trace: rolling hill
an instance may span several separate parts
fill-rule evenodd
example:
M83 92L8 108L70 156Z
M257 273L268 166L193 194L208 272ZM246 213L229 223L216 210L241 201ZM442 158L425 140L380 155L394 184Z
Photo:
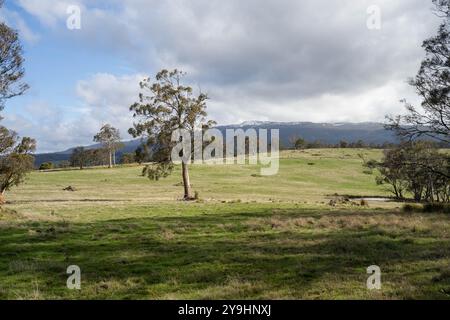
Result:
M361 140L368 144L372 143L377 144L382 144L386 142L396 142L397 138L392 132L385 130L383 124L371 122L359 123L322 123L300 122L272 122L250 121L235 125L221 126L216 127L223 132L227 129L238 129L240 128L245 130L250 128L261 129L280 129L280 142L282 146L291 146L290 137L301 137L308 141L319 141L330 144L335 144L343 140L351 143ZM37 154L35 162L36 167L45 162L58 162L68 160L74 148L71 148L61 152L41 154ZM119 159L123 153L134 152L142 142L139 140L124 141L125 147L117 153ZM99 143L85 147L88 149L100 148Z

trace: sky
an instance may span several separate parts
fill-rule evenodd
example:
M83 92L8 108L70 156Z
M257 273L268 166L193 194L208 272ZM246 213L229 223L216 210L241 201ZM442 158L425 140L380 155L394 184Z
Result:
M233 124L245 121L346 122L384 121L385 115L403 113L404 107L400 100L405 98L416 104L421 102L406 81L416 74L424 55L421 43L436 33L440 21L432 12L432 0L153 0L7 0L4 8L0 9L0 19L18 31L24 48L26 82L31 86L24 96L8 100L1 124L25 136L35 137L38 142L38 152L60 151L75 146L92 144L93 137L103 124L109 123L120 129L124 140L132 139L127 133L133 122L129 106L138 100L139 82L147 77L153 77L161 69L179 68L189 73L186 81L197 91L207 92L210 97L208 108L209 116L220 124ZM68 28L68 22L74 22L74 7L80 9L79 28Z

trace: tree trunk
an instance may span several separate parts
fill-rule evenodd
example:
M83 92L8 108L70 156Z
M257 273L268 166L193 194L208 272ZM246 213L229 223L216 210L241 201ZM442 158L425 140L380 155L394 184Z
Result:
M182 172L184 188L184 200L190 200L191 198L191 191L190 180L189 176L188 165L183 162L182 165Z
M109 168L112 168L112 150L109 150Z
M114 148L113 153L113 166L116 166L116 151Z
M2 205L6 204L6 200L4 194L5 194L5 190L4 190L0 192L0 205Z

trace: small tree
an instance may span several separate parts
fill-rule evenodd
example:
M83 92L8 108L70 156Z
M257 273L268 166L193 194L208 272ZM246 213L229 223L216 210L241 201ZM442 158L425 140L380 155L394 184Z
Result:
M307 145L307 141L306 140L302 138L298 138L295 142L295 149L298 150L302 150L306 149Z
M288 141L290 145L290 147L294 148L295 150L295 144L296 142L299 138L300 137L296 134L294 134L289 136Z
M145 144L144 144L140 146L135 150L135 161L139 164L141 164L145 162L149 162L151 159L151 153L149 148L150 147Z
M406 174L403 166L407 158L401 148L397 148L399 149L387 150L384 151L384 159L380 162L372 160L364 162L364 165L372 169L378 168L380 175L376 179L377 184L380 185L386 184L390 186L390 191L394 194L397 199L404 199L404 195L406 188L407 190Z
M6 127L0 126L0 156L2 156L13 148L15 143L16 143L17 137L16 133L7 129Z
M380 175L377 179L378 184L389 184L392 188L391 190L397 198L402 199L405 197L405 192L411 193L415 201L442 202L450 202L450 179L446 178L442 173L450 174L450 158L447 154L440 152L432 143L420 141L421 142L411 142L402 144L393 149L385 151L384 159L380 162L374 161L370 161L366 165L370 167L379 169Z
M343 140L342 139L339 143L339 147L342 148L348 148L349 144L347 141Z
M121 159L121 163L124 164L131 164L136 162L136 160L135 153L123 153Z
M115 128L108 124L103 126L98 134L94 136L94 142L101 143L109 153L109 168L112 168L115 163L115 155L117 150L122 146L121 141L119 130Z
M79 167L81 171L87 164L89 159L89 155L87 151L84 147L78 147L73 150L69 161L72 167Z
M54 164L51 162L44 162L46 163L42 163L39 168L39 170L50 170L54 168Z
M15 186L17 186L22 183L29 172L33 170L34 164L34 157L30 154L36 150L36 141L30 138L24 138L20 141L15 133L4 128L0 128L0 133L1 131L4 138L7 131L10 134L6 140L12 141L8 146L3 145L0 155L0 204L5 203L5 193Z
M176 69L172 71L162 70L156 76L156 81L152 83L150 78L139 83L143 91L139 97L139 101L132 105L129 109L133 112L133 116L139 120L128 132L135 137L144 136L148 138L148 145L154 145L153 160L156 164L145 167L144 172L150 179L157 180L162 177L168 176L172 171L173 166L171 156L172 147L175 145L171 140L172 134L175 130L182 129L189 130L193 135L195 128L205 128L214 124L214 122L205 120L207 116L206 109L206 102L208 98L206 94L200 93L195 97L191 87L183 85L182 82L185 73ZM183 162L182 165L182 175L184 187L184 200L192 199L188 164Z

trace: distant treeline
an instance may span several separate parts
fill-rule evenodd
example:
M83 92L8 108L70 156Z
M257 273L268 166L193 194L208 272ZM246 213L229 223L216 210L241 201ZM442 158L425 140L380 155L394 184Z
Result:
M73 150L69 160L53 161L45 162L39 165L39 170L46 170L70 168L76 168L83 169L87 167L104 166L109 166L109 158L110 160L109 150L105 148L91 149L87 149L83 147L78 147ZM117 159L117 163L124 164L139 163L149 162L152 160L148 148L144 146L140 146L132 153L120 153ZM115 158L114 156L114 162L116 162Z
M345 149L346 148L360 149L362 148L379 149L383 150L395 148L400 144L397 143L389 142L385 142L381 144L375 143L367 143L363 140L359 140L355 142L350 142L343 140L336 144L328 143L318 140L312 141L308 141L302 138L298 137L289 138L290 146L282 146L281 148L285 150L297 150L314 149L337 148ZM450 146L448 143L442 142L434 142L433 145L437 148L449 148Z
M82 147L78 147L73 150L69 160L49 161L43 163L39 165L39 170L45 170L71 168L78 168L82 169L86 167L103 166L109 165L109 152L106 148L88 149ZM290 146L280 146L281 150L298 150L315 149L338 148L344 149L349 148L359 149L364 148L387 150L396 148L400 145L390 142L386 142L382 144L371 143L367 143L362 140L354 142L348 142L343 140L336 144L326 143L318 140L310 142L302 138L290 139ZM140 164L153 161L150 150L147 145L141 145L133 152L122 153L118 151L117 163L122 164L131 164L135 163ZM440 143L437 142L433 144L435 148L449 148L448 144L442 142Z

